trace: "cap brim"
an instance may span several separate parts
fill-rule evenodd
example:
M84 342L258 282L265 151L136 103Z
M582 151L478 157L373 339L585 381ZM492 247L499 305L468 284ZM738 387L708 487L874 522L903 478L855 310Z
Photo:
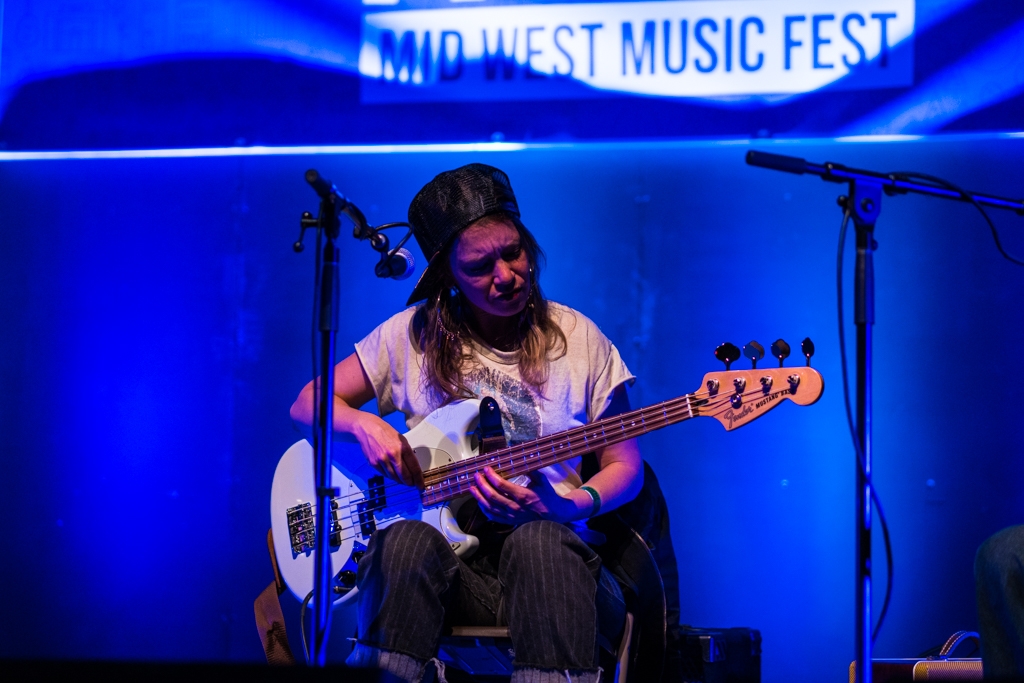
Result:
M429 282L428 275L432 266L429 262L421 274L414 287L405 305L410 306L422 300L426 299L428 295L427 291Z

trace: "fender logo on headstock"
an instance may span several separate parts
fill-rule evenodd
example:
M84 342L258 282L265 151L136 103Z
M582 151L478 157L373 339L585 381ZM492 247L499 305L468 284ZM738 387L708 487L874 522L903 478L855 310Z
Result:
M728 422L728 428L731 429L736 425L735 423L741 421L753 412L762 408L781 397L791 393L791 389L786 389L769 394L754 404L745 403L740 410L729 409L722 416L724 420Z
M737 411L730 409L725 412L722 418L729 423L727 428L732 429L735 423L741 420L753 412L754 408L748 404L744 404L741 410Z

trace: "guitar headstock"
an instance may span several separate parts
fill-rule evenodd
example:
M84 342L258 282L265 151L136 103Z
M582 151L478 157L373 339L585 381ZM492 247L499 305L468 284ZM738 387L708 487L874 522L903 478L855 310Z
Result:
M783 360L789 355L789 347L781 339L772 345L773 354L779 359L780 367L759 369L756 364L764 355L763 348L754 341L744 347L745 354L756 367L748 370L733 370L729 368L739 355L737 348L730 344L721 345L715 355L727 365L726 371L709 372L705 375L702 387L691 395L691 404L696 415L713 417L723 424L726 430L733 430L758 418L787 399L803 406L815 403L823 393L824 383L822 376L809 365L814 346L807 338L801 346L808 363L807 367L782 367Z

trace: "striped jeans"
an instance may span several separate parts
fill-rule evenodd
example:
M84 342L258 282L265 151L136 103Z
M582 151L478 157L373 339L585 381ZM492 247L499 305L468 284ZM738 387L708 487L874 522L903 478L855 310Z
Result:
M508 626L515 653L513 683L595 682L599 678L597 635L599 631L613 641L622 628L625 611L621 590L596 553L568 527L551 521L535 521L520 526L509 535L499 553L479 553L467 563L456 556L440 532L421 521L400 521L376 532L359 566L358 640L347 662L354 666L378 666L411 683L421 682L427 662L436 656L444 625Z

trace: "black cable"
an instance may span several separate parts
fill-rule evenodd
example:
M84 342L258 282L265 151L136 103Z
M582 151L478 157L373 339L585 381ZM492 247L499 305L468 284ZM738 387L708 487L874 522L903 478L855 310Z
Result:
M941 178L917 172L896 172L888 174L894 179L907 179L916 178L935 183L957 192L965 199L971 202L983 216L989 227L998 250L1004 258L1015 264L1024 266L1024 262L1008 254L1002 245L996 228L993 222L981 204L976 200L972 194L953 184Z
M842 275L843 271L843 257L847 227L851 214L847 208L841 225L837 263L837 280L839 337L843 386L843 395L848 427L854 446L860 470L870 488L872 501L877 511L884 538L887 566L887 578L885 596L878 620L872 632L873 644L884 622L890 603L893 585L893 561L890 535L883 508L872 481L866 470L864 456L861 449L854 422L849 397L849 386L845 342L845 327L843 317ZM971 203L981 214L988 225L998 251L1007 260L1017 265L1024 265L1024 261L1016 258L1007 253L999 238L998 230L982 205L968 192L950 182L938 177L918 172L896 172L889 174L890 178L907 180L916 178L937 184L958 193L963 198Z
M871 497L878 515L885 545L887 574L885 595L878 619L872 633L872 645L873 645L886 617L891 598L893 586L893 559L890 535L883 508L867 469L855 426L849 398L849 387L845 339L845 331L843 307L843 259L847 227L851 216L850 209L846 208L840 230L837 260L837 302L840 356L841 365L844 403L848 426L860 469L870 489Z
M300 632L304 657L308 667L310 661L309 650L307 643L305 628L305 615L307 606L313 596L314 592L311 590L304 599L301 605L300 612Z

